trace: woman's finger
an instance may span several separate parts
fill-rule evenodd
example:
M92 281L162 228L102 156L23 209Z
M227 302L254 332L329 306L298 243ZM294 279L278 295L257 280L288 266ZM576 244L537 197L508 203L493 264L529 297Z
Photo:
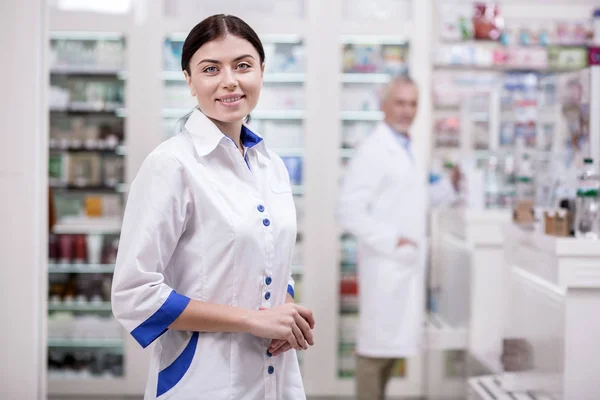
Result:
M303 337L311 346L314 344L313 339L313 334L308 322L299 314L298 314L295 319L296 323L301 330L303 335Z
M301 329L296 325L294 325L292 329L294 334L297 341L298 346L297 347L293 346L296 350L305 349L307 348L307 344Z
M287 343L285 340L281 339L276 339L271 342L269 349L270 354L271 353L273 353L283 346L286 342Z
M292 349L291 345L289 343L285 342L283 346L280 347L277 351L272 353L274 355L272 356L277 356L286 352Z
M296 306L297 308L296 309L301 316L307 321L311 328L312 329L314 329L315 323L315 321L312 313L313 312L308 309L304 307L298 305Z

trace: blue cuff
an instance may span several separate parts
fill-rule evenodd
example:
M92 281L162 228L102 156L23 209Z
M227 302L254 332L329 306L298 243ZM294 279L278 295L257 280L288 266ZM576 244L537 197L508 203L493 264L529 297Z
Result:
M288 284L287 293L289 293L293 299L294 297L295 299L294 289L292 285Z
M179 294L173 290L167 299L157 311L150 317L133 330L131 334L144 349L164 333L168 328L180 315L189 303L190 298Z

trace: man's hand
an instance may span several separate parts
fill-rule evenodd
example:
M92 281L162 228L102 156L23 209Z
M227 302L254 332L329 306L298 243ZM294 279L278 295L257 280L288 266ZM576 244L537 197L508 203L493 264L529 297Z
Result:
M417 247L417 244L413 241L407 238L403 238L403 237L399 239L398 238L397 247L398 248L405 246L410 246Z
M461 177L462 174L460 169L459 166L455 165L452 169L450 175L450 179L455 191L458 192L459 190L459 185Z

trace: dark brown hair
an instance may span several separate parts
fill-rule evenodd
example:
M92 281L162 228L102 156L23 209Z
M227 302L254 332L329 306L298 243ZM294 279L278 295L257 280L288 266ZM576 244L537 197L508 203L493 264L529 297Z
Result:
M265 60L265 54L263 46L256 32L246 23L241 19L231 15L217 14L205 19L194 27L190 32L184 42L182 52L181 67L191 75L189 64L192 57L199 48L207 43L224 37L228 34L230 34L246 40L255 48L259 55L261 65Z

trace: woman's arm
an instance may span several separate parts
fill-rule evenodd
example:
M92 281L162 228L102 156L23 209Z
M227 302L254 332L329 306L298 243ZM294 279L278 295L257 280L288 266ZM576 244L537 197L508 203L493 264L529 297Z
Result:
M312 312L292 302L271 309L251 310L225 305L208 303L195 300L191 300L188 305L178 318L170 325L169 329L205 332L242 332L269 339L280 339L290 344L291 347L296 349L305 348L313 344L313 340L311 328L314 324Z

